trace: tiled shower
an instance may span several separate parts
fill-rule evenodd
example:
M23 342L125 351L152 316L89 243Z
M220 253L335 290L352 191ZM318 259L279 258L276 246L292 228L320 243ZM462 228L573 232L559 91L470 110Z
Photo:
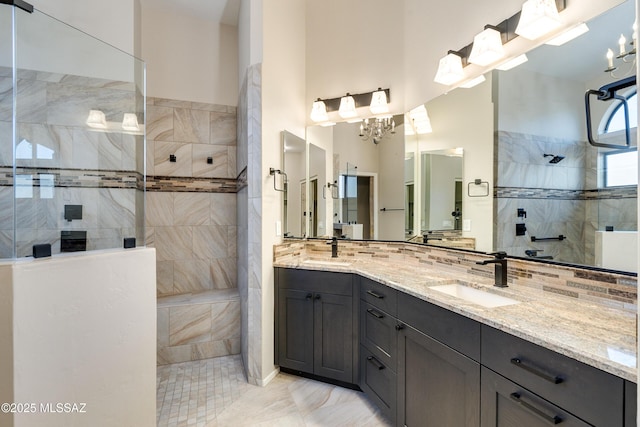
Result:
M51 245L51 254L70 251L86 251L123 247L125 238L135 238L139 245L144 243L144 180L145 66L141 61L36 10L31 13L9 5L0 5L0 108L0 239L0 258L22 258L33 254L33 245ZM88 118L92 110L101 117L97 123L89 122ZM125 113L133 123L126 129L122 128Z

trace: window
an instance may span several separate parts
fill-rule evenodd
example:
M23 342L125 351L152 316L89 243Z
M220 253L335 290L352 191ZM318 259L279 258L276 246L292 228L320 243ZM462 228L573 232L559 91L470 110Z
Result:
M604 133L610 133L623 130L625 129L625 117L623 103L619 103L611 113L604 128ZM627 102L629 113L629 128L637 128L637 93L635 92L627 97Z
M614 151L603 154L604 162L604 167L605 187L638 185L638 161L637 150L629 151Z

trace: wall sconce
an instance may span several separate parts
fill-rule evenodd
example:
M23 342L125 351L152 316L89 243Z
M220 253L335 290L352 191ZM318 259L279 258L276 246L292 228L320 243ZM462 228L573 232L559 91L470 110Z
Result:
M106 129L107 127L106 118L104 113L100 110L90 110L89 115L86 121L87 126L98 129Z
M486 25L484 30L475 36L472 49L467 62L482 66L486 66L497 61L505 56L504 50L502 42L502 37L499 28L490 25Z
M338 112L339 117L351 123L362 120L358 117L357 108L368 107L373 114L384 114L389 113L390 89L385 89L379 88L375 91L357 94L347 94L342 97L326 99L318 98L313 104L310 119L324 127L336 124L329 121L329 113L334 112Z
M425 134L430 133L433 131L426 107L423 104L409 111L408 115L410 120L410 126L404 126L407 128L412 128L413 132L419 134Z
M528 0L523 4L519 22L517 27L515 33L529 40L535 40L543 36L560 27L562 23L558 11L555 0Z
M374 114L385 114L389 112L386 92L379 87L378 90L372 93L370 105L370 111Z
M464 73L462 63L462 57L457 51L450 50L446 56L440 59L438 69L434 81L444 85L452 85L460 81L464 78Z
M320 122L327 121L328 117L326 105L319 97L313 104L312 109L310 116L311 120L315 122Z
M518 36L533 40L549 33L561 25L559 11L566 9L566 0L527 0L523 5L522 10L501 22L497 26L486 25L484 31L474 36L474 42L457 50L449 50L447 55L440 60L437 72L434 81L444 85L450 86L465 80L464 67L471 63L481 66L485 66L495 63L505 56L504 45ZM527 61L525 54L508 60L494 68L501 70L508 70Z
M133 113L124 113L124 116L122 124L122 129L129 131L139 131L140 129L137 118L137 115Z
M353 97L348 93L340 99L340 104L338 114L344 119L351 119L357 116L355 101Z

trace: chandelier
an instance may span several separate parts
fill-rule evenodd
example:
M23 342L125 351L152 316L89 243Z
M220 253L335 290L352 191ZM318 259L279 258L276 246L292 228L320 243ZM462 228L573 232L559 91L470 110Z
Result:
M607 69L605 71L615 78L621 78L635 73L636 69L636 58L637 36L637 23L633 23L633 28L632 39L630 43L630 51L626 50L627 39L622 33L618 41L619 54L615 55L613 49L608 49L606 56L608 64ZM614 65L614 58L621 60L618 66ZM618 75L614 74L615 70L619 70ZM624 66L626 70L621 69ZM630 64L625 66L624 64Z
M364 119L360 125L360 131L359 136L365 141L371 139L376 145L380 142L387 132L395 135L395 120L391 117L383 117L385 118Z

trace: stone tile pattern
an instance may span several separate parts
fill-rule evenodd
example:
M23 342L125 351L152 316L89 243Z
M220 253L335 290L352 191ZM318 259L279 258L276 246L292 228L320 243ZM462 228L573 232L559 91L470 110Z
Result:
M158 354L157 363L161 365L185 361L189 361L236 354L240 353L240 303L237 289L230 289L158 298Z
M498 131L495 139L496 165L494 195L494 238L496 248L517 256L525 256L526 249L543 249L541 255L550 256L557 261L593 265L595 261L595 230L603 230L609 224L617 230L637 230L637 187L597 189L597 150L593 149L584 141L571 141L510 132ZM544 153L562 154L566 158L557 164L548 164L548 158L542 157ZM531 237L556 237L563 234L568 239L561 241L532 242ZM526 224L527 232L526 236L515 236L515 227L520 221ZM527 217L524 221L515 216L518 208L526 209Z
M88 127L85 122L89 109L102 109L108 122L121 122L123 112L136 112L140 123L144 124L144 96L136 88L134 83L27 70L17 70L17 87L13 87L11 68L0 67L0 180L0 206L4 207L0 213L0 258L23 257L31 254L33 243L51 243L53 253L60 252L60 230L87 230L87 250L122 247L123 237L136 237L139 242L144 242L143 198L143 189L144 136L118 131L96 131ZM29 183L26 193L14 198L12 105L14 90L17 95L16 149L21 154L15 162L16 174ZM83 204L83 219L66 222L63 217L65 204ZM16 208L16 227L14 231L14 209L8 207Z
M243 171L243 180L247 185L238 192L238 208L237 212L238 230L238 286L242 304L241 310L242 338L241 351L249 382L258 385L270 372L262 372L262 332L263 327L262 302L262 171L261 159L262 131L261 115L262 77L261 64L255 64L249 67L241 88L238 105L238 146L237 169Z
M147 245L156 247L157 265L157 294L160 301L172 296L193 296L192 300L158 308L158 364L166 364L240 353L240 302L237 296L220 299L220 294L230 289L237 289L237 250L236 107L148 97L147 108L148 119L147 132L147 203L146 207ZM176 155L176 162L168 161L171 154Z
M265 387L252 386L246 381L240 356L229 356L213 359L158 367L157 380L157 423L159 427L188 425L212 427L223 426L302 426L391 426L390 422L382 417L377 408L360 392L312 380L281 373Z
M560 294L610 307L633 311L637 311L637 278L632 276L525 260L510 259L508 265L508 282L552 293ZM446 272L477 275L492 278L494 274L493 265L482 266L476 264L478 253L433 247L417 244L398 242L340 241L339 258L352 259L381 259L396 262L400 268L410 268L421 265L433 265ZM311 258L327 258L330 254L330 249L324 240L287 240L281 245L274 247L274 262L284 259L293 259L300 256Z

